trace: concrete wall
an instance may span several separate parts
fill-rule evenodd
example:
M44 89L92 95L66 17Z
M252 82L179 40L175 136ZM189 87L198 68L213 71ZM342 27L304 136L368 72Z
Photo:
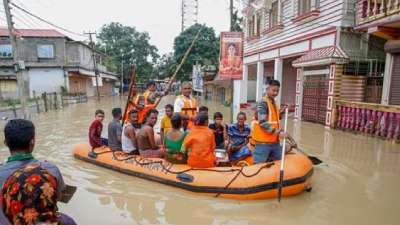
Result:
M44 69L40 68L32 68L28 70L29 78L29 85L30 95L33 96L33 91L35 91L37 96L38 95L44 92L60 92L61 90L61 86L65 86L64 79L64 71L60 68L48 68Z

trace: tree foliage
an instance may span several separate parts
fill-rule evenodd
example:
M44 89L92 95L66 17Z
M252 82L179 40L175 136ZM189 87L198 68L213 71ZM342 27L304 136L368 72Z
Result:
M192 70L192 66L198 61L204 65L218 65L219 61L219 38L217 37L213 28L204 25L196 24L183 31L180 35L175 38L174 43L174 47L173 60L169 59L170 60L166 62L172 62L176 65L180 63L186 51L190 46L198 31L201 29L201 33L199 38L195 43L193 48L178 74L177 79L180 80L188 80L191 76Z
M234 10L232 17L232 31L239 32L243 32L243 22L244 18L239 15L239 11L237 10L238 9Z
M97 37L98 42L97 47L111 57L106 60L105 64L110 70L121 74L123 68L124 73L124 77L128 78L133 64L137 66L137 80L144 80L152 75L154 65L159 57L157 47L150 44L150 35L146 32L140 32L135 29L135 27L125 26L119 23L113 22L112 23L103 25L100 32ZM122 68L122 61L124 65Z

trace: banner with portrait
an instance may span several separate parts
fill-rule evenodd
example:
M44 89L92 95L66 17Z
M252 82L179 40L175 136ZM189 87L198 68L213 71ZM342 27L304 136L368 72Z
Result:
M242 79L243 65L243 32L222 32L220 40L220 56L219 75L220 79Z

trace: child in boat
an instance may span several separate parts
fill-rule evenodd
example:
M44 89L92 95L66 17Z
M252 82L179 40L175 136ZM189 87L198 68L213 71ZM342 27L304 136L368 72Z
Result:
M225 149L226 145L225 141L227 140L227 127L223 122L223 117L222 113L218 112L217 111L214 115L213 120L214 118L214 123L210 124L209 127L212 131L213 130L215 138L216 146L217 149Z
M108 140L104 138L101 138L102 128L103 130L103 125L102 123L104 119L105 115L104 111L100 109L99 109L95 111L95 119L91 124L89 128L89 141L92 148L92 149L100 147L107 146L108 144Z
M155 137L154 132L154 125L156 124L158 115L158 111L155 109L151 109L146 115L146 121L144 125L142 127L137 134L137 142L139 150L141 156L151 158L163 158L165 154L165 152L156 145Z
M186 155L181 153L180 151L184 140L187 134L188 133L181 130L182 124L182 119L179 113L175 113L171 118L172 130L169 131L166 135L164 140L165 142L165 146L167 150L167 160L173 163L186 163L187 159Z
M195 122L195 126L191 130L186 137L182 146L181 152L188 155L188 159L187 164L192 167L197 168L205 168L214 167L216 159L214 154L214 150L216 146L215 141L214 134L212 130L208 128L208 116L203 113L199 113L196 117Z
M165 107L165 114L163 118L161 119L160 128L161 143L164 144L164 138L165 134L166 134L172 129L171 118L173 114L174 110L173 111L173 107L171 104L167 104Z
M228 152L230 161L234 164L240 160L247 158L249 156L251 156L251 152L248 147L249 137L251 131L249 126L246 123L247 117L246 119L246 114L243 112L239 112L237 116L237 123L230 125L228 129L229 143L228 148Z

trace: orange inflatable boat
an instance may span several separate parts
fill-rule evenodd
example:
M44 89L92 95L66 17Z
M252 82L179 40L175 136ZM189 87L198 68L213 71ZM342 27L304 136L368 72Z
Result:
M163 159L151 158L143 158L139 156L130 156L120 152L113 152L106 148L95 149L96 157L88 157L91 147L85 143L76 145L73 151L76 158L93 164L127 174L172 186L196 193L233 199L249 200L273 198L277 196L277 189L279 177L280 161L241 167L217 167L205 169L200 169L192 168L186 165L173 164ZM311 177L313 173L313 166L310 160L305 156L299 153L295 152L286 155L285 162L285 169L283 187L283 196L291 196L299 194L307 190L311 190Z

